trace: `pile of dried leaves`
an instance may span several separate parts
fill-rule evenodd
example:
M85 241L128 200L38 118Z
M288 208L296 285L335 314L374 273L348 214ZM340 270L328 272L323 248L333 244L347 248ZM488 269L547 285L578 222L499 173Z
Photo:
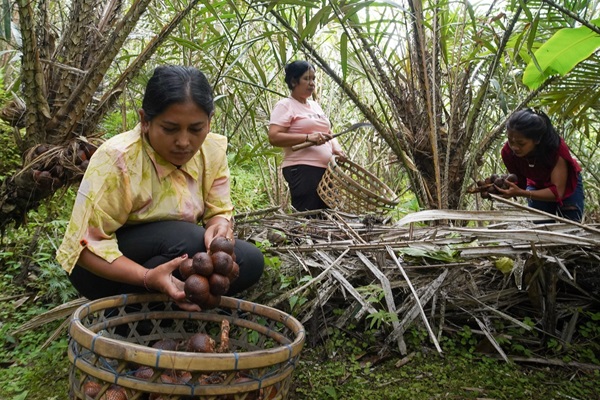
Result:
M549 215L519 206L506 200L494 211L451 211L433 210L413 213L394 223L371 216L356 216L330 210L310 219L310 213L286 214L275 208L236 216L238 236L268 245L268 252L281 261L281 274L295 276L302 283L285 289L261 288L252 294L253 300L288 311L293 303L293 314L309 327L309 335L317 336L328 326L344 327L353 322L388 314L387 322L381 327L388 330L381 352L396 349L405 354L407 350L404 335L408 328L416 324L426 329L432 342L441 354L439 339L444 331L456 331L467 324L502 357L508 359L497 339L502 333L498 329L518 328L536 334L523 339L531 346L552 338L567 344L571 342L578 321L585 311L600 311L600 231L597 227L558 219L558 223L539 223ZM522 322L527 318L535 322L534 326ZM301 297L305 302L290 302Z

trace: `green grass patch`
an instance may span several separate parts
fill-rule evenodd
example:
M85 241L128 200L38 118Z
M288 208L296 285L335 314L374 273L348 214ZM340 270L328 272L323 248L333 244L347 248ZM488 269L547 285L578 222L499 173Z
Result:
M526 366L502 361L491 357L477 356L467 353L438 355L434 350L427 348L415 353L405 365L397 366L402 357L398 354L393 354L378 362L368 361L374 359L352 350L352 345L345 347L341 345L336 353L326 352L323 347L305 348L294 375L294 387L289 399L300 400L332 400L459 399L529 399L600 399L600 370L588 370L539 366Z

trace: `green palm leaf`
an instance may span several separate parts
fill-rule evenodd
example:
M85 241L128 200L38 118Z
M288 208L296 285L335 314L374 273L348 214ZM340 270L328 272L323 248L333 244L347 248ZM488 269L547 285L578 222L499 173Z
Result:
M538 63L531 62L527 65L523 77L523 83L531 89L536 89L549 77L556 74L563 76L569 72L578 64L592 55L600 46L600 35L585 27L578 28L566 28L560 30L538 49L535 53L535 59ZM600 18L590 22L595 25L600 26Z

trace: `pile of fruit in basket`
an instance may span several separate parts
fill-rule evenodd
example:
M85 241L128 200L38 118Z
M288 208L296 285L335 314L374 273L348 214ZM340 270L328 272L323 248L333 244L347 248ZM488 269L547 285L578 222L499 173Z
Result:
M211 243L207 252L197 252L194 256L183 261L179 267L179 271L184 281L184 290L188 299L199 306L204 310L214 308L220 304L221 296L227 293L231 283L239 277L239 265L235 262L234 241L218 236ZM157 340L150 346L161 351L178 351L200 353L230 353L229 343L230 321L224 318L221 322L221 330L218 342L206 333L196 333L183 340L167 338ZM141 380L160 384L209 385L224 384L228 376L223 371L197 375L184 370L167 370L161 371L149 366L132 365L127 374ZM88 398L107 400L128 400L127 389L117 385L88 379L83 385L83 391ZM267 400L276 397L278 390L274 385L267 388L248 392L244 398L248 400ZM240 384L256 381L247 373L239 370L228 384ZM149 393L147 400L164 400L172 397L156 393ZM220 400L233 400L236 396L224 395L213 398Z
M228 319L222 319L221 326L219 344L207 333L197 333L184 340L175 340L170 338L160 339L154 342L150 347L164 351L182 351L198 353L225 353L230 352L229 341L230 324ZM226 373L218 372L203 374L197 377L194 383L192 373L184 370L168 370L158 371L149 366L132 365L127 374L141 380L164 384L207 385L223 384L227 378ZM99 394L101 400L128 400L126 388L115 384L102 383L95 380L87 380L83 386L83 392L90 398L96 399ZM276 387L272 386L266 392L262 389L247 393L245 400L264 400L273 399L277 393ZM254 380L242 371L238 371L231 384L253 382ZM169 399L172 397L156 393L150 393L147 400L160 400ZM234 396L224 395L215 398L221 400L233 400ZM110 386L102 393L105 385Z
M182 277L185 281L184 290L188 299L192 302L199 305L203 309L210 309L219 305L222 296L228 292L231 283L239 277L239 265L235 262L234 241L223 237L216 237L211 243L208 252L198 252L191 258L184 260L179 267L179 271Z
M496 174L494 173L482 180L478 180L475 187L468 190L469 193L480 193L482 198L490 198L490 194L499 194L498 188L503 189L508 189L509 185L505 182L511 182L516 184L518 181L517 175L513 174Z

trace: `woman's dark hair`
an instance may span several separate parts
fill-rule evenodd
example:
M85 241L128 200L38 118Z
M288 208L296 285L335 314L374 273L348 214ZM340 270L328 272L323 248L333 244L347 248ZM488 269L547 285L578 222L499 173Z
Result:
M300 78L304 73L310 69L316 70L310 63L306 61L298 60L290 63L285 66L285 81L289 89L292 90L293 88L293 84L298 82Z
M534 156L541 160L548 165L553 165L556 159L549 159L550 156L555 155L560 143L560 137L551 122L549 118L544 112L534 110L527 108L513 113L509 118L506 124L507 131L517 132L537 143L534 152Z
M144 111L145 120L149 121L163 112L172 104L183 103L190 100L211 116L214 110L213 92L212 88L205 75L199 70L193 67L179 66L173 66L170 65L157 67L147 84L142 104L142 108Z

